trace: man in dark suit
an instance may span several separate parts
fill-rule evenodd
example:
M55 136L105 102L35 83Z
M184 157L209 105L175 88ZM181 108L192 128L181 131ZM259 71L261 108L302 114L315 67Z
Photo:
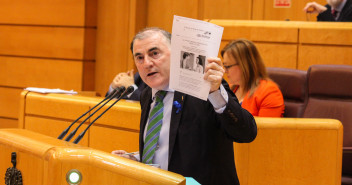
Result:
M144 82L149 86L143 90L140 103L142 111L140 125L140 138L139 145L141 162L157 164L163 169L178 173L187 177L193 177L199 182L204 185L208 184L235 185L239 184L234 162L233 141L242 143L254 141L257 133L257 129L255 121L252 115L240 106L236 97L228 87L227 83L222 80L224 72L220 58L209 58L208 63L205 68L204 79L211 84L208 100L205 101L183 93L175 91L169 88L170 63L170 46L171 34L158 28L147 28L136 35L132 42L134 60L140 75ZM162 111L163 115L161 121L162 125L155 144L155 153L152 154L151 161L144 162L150 155L150 149L146 149L150 143L147 139L150 133L150 126L155 118L153 112L161 103L163 106ZM111 153L127 157L124 151L118 150ZM136 159L129 155L128 158ZM164 94L160 96L162 90Z
M317 17L317 21L326 21L335 22L333 21L340 22L351 22L352 20L352 0L327 0L328 5L327 3L325 6L319 4L315 2L308 2L304 8L304 11L308 13L320 13Z

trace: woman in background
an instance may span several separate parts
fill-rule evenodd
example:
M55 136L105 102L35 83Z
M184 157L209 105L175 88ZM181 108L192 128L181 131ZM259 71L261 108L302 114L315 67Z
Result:
M284 102L282 94L277 84L270 80L267 74L266 68L258 51L253 42L245 39L238 39L227 44L221 52L223 59L223 63L229 82L232 86L232 90L236 95L243 108L249 111L253 116L268 117L282 117L284 112Z

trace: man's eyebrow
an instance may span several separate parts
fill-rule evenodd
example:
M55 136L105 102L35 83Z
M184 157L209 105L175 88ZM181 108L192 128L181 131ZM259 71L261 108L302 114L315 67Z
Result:
M148 52L155 51L153 50L158 50L160 48L156 47L154 47L150 49L149 48Z
M135 57L142 55L141 53L135 53L134 56Z
M158 47L154 47L152 48L151 48L147 51L150 52L151 52L155 50L159 50L159 48ZM136 53L135 52L134 57L140 56L138 55L142 55L142 53Z

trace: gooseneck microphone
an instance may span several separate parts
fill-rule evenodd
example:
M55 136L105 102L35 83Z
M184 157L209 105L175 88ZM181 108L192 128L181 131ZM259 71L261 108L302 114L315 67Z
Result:
M62 139L68 132L70 129L76 122L87 114L98 106L102 103L108 99L113 98L115 97L116 93L120 88L119 86L118 88L114 89L111 93L100 102L96 105L90 109L89 110L79 117L66 128L58 137L58 139Z
M119 87L116 91L105 103L98 108L90 115L77 126L75 130L74 130L67 136L65 140L69 142L76 133L81 126L98 111L114 98L117 97L117 98L121 97L121 93L125 91L125 87L121 86L123 87Z
M76 139L75 139L73 143L77 144L83 137L92 124L104 114L121 99L126 95L127 95L131 93L135 90L133 86L129 86L121 95L118 99L105 110L91 122L83 132L78 135Z

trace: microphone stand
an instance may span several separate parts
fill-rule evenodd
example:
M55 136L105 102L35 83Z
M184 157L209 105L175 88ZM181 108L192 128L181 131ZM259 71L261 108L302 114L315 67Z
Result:
M120 87L119 87L115 89L108 95L108 96L92 108L86 112L82 115L69 125L69 127L68 127L59 135L57 139L62 139L68 132L73 125L80 119L88 113L98 106L103 102L110 98L114 97L116 93L116 91L118 91Z
M121 95L114 103L110 105L107 109L91 122L83 132L79 134L79 136L75 139L73 143L77 144L83 137L92 124L104 114L113 106L124 96L133 92L134 91L134 87L133 86L129 86Z
M72 138L76 133L83 123L85 122L91 117L105 105L110 101L116 96L117 96L121 97L121 93L125 91L125 87L120 87L114 94L112 97L96 110L84 120L77 126L75 130L74 130L66 137L65 141L70 141Z

